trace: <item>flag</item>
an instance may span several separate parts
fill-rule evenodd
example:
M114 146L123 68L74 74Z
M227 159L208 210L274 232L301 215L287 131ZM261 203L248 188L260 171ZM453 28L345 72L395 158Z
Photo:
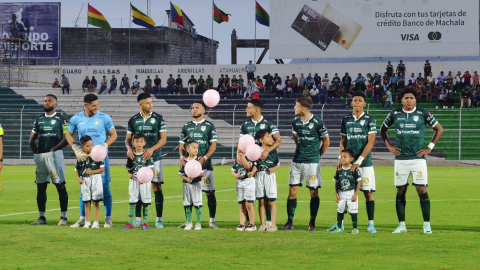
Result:
M257 1L256 3L256 21L261 24L265 26L269 27L269 14L266 12L264 8L259 5Z
M151 30L154 30L156 24L155 23L152 19L142 12L136 8L131 4L132 14L133 18L132 22L138 25L142 26Z
M111 28L108 22L101 12L99 12L99 11L88 4L88 24L102 28L107 30L111 30Z
M182 10L177 6L172 3L171 4L171 21L178 24L179 25L184 26L184 20Z
M214 21L215 21L220 24L220 23L224 22L228 22L229 21L229 17L227 16L232 15L226 13L221 10L213 3L214 7Z

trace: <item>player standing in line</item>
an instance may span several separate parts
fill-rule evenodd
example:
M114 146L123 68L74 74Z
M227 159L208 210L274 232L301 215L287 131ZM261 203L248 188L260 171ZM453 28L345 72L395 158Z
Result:
M364 194L366 201L366 208L368 219L368 226L367 231L371 233L377 233L374 224L374 213L375 205L373 195L376 189L375 175L371 157L371 152L375 144L377 130L376 127L376 120L371 116L364 112L366 95L360 92L353 93L353 99L351 105L353 108L353 113L346 116L342 119L341 126L341 135L339 163L337 166L337 171L342 171L342 165L340 159L343 150L348 148L352 150L354 154L354 162L351 167L352 172L358 170L362 177L362 181L360 189ZM336 223L334 226L326 231L334 231L338 228Z
M186 123L182 129L179 141L180 145L179 149L180 161L181 166L185 166L186 162L185 144L191 141L195 141L199 144L198 160L207 170L201 180L202 191L205 192L207 197L210 216L209 227L213 229L219 229L215 222L216 208L217 206L215 194L215 182L212 163L210 158L216 150L217 142L217 134L215 126L211 122L204 120L204 115L206 111L206 105L202 102L194 102L191 108L194 120ZM180 228L184 228L187 222L178 227Z
M420 198L420 202L424 223L423 228L425 234L432 234L430 223L430 203L429 196L427 192L428 180L426 157L431 152L443 133L443 128L431 113L424 109L416 108L416 93L415 89L409 88L404 88L401 93L401 100L403 108L392 110L386 118L381 129L381 135L391 153L395 154L395 167L394 184L397 189L396 202L396 207L399 225L392 233L402 233L407 232L405 221L406 194L410 176L412 174L413 183ZM425 129L427 124L432 127L435 132L432 140L426 148L424 144ZM390 142L387 131L395 123L396 134L395 145Z
M249 101L246 109L247 115L250 119L242 124L240 128L240 136L248 134L254 137L258 131L262 129L266 129L273 138L274 142L272 146L268 147L262 154L260 158L262 160L266 160L270 153L277 154L276 149L281 146L281 139L280 134L277 127L273 121L262 116L262 111L264 103L262 100L257 99L253 99ZM262 225L259 229L260 231L264 231L272 225L271 218L271 213L269 205L268 200L265 200L265 204L259 203L259 212L265 212L266 216L266 228L262 228ZM239 153L240 151L237 146L237 163L242 164L239 158ZM259 184L258 181L263 181L264 178L260 179L256 179L256 186ZM261 187L266 185L264 183L260 183ZM249 219L248 214L247 216L247 222ZM259 144L258 140L256 144ZM260 196L256 196L257 198Z
M151 183L151 185L155 195L156 217L156 229L164 228L163 221L162 222L164 197L162 189L163 179L163 174L162 155L161 148L166 144L167 138L166 125L164 117L157 113L153 112L153 101L150 94L146 93L141 93L137 98L141 111L129 119L125 143L127 150L127 156L132 160L135 156L135 149L131 148L132 136L138 133L142 133L145 137L146 145L146 150L142 157L146 160L152 158L154 165L154 177ZM142 202L138 202L136 209L136 216L138 217L140 213L142 205Z
M34 160L36 164L37 203L40 215L37 221L30 224L35 225L40 225L47 224L46 216L47 186L51 182L55 185L59 195L60 206L61 210L61 217L58 226L67 225L68 194L65 185L65 173L64 158L62 150L67 144L64 134L67 132L68 122L64 116L55 112L58 105L56 96L52 94L48 94L44 100L44 114L38 117L34 122L32 131L29 140L29 144L34 156ZM38 146L35 142L38 137Z
M297 204L297 194L300 186L305 182L310 191L311 198L310 203L310 221L308 231L316 231L315 222L320 203L320 199L318 194L318 190L321 186L321 176L320 159L330 145L328 131L322 119L314 115L309 111L313 108L313 103L310 97L303 97L296 100L296 104L294 108L296 117L292 120L292 133L296 144L296 148L291 166L289 181L290 188L287 203L287 208L288 220L281 230L294 230L293 220Z
M84 103L85 109L71 118L67 133L65 135L68 143L72 148L76 156L78 161L83 162L88 158L88 155L84 153L80 146L76 145L73 135L77 130L80 138L85 135L91 136L94 146L102 145L106 148L112 144L117 138L117 133L110 116L102 112L98 111L99 107L98 97L93 94L88 94L84 96ZM105 171L101 173L103 186L103 201L106 215L104 227L108 228L113 226L111 217L112 211L112 196L110 190L109 182L111 181L110 174L109 159L108 154L104 161ZM80 219L70 227L83 227L85 224L85 215L84 204L82 199L82 195L80 195ZM107 140L107 132L109 136Z

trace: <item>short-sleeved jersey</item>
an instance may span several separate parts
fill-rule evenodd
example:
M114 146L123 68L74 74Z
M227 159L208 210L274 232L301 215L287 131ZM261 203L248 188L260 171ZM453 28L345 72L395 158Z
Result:
M152 112L148 118L144 118L141 113L134 115L128 122L127 132L133 136L134 134L141 133L145 136L146 144L145 148L149 148L156 144L160 139L160 132L166 132L166 123L164 117L158 113ZM162 159L162 153L160 148L153 153L152 158L154 162Z
M0 123L0 137L3 137L4 133L4 131Z
M239 174L240 176L240 177L236 179L240 180L244 180L244 179L248 178L248 176L247 174L252 171L253 167L253 166L248 170L242 165L238 164L236 160L235 161L233 165L231 170L234 172ZM255 164L251 164L253 163L249 161L250 164L254 165Z
M198 155L200 157L205 155L208 151L210 147L210 143L218 140L217 136L217 132L215 127L210 121L203 120L198 122L191 121L185 124L182 129L179 142L183 144L187 143L191 141L195 141L199 144L199 148ZM213 170L213 169L210 157L205 164L207 170Z
M105 166L103 162L104 161L99 162L95 162L89 155L88 159L83 162L81 162L77 161L76 165L75 170L81 177L85 177L88 176L86 172L87 169L96 170L97 170Z
M342 168L341 170L337 171L336 172L333 181L336 182L340 183L340 188L342 191L351 190L355 190L357 186L357 182L361 180L361 176L358 170L353 172L352 172L349 167L348 169Z
M395 124L395 130L396 134L395 143L396 147L401 149L401 154L395 157L396 160L425 159L425 157L418 157L417 152L424 148L424 141L425 129L427 124L433 128L438 122L433 115L429 112L427 110L415 107L411 112L406 112L401 108L391 111L386 118L383 124L388 128Z
M272 168L280 164L280 160L279 159L278 154L276 151L272 151L272 153L271 151L265 160L263 160L259 159L259 160L255 162L257 167L258 171L268 171L268 169Z
M32 132L37 134L39 142L38 141L37 149L38 153L44 153L48 152L62 141L66 132L68 128L68 121L63 115L55 113L51 117L44 114L38 117L34 122Z
M71 117L68 129L70 132L75 133L78 129L79 139L85 135L91 136L94 146L99 145L105 143L107 138L105 134L115 128L110 116L102 112L98 111L94 116L90 117L86 116L84 111L83 111Z
M147 167L154 168L154 164L151 158L147 160L143 159L143 153L136 153L134 158L133 160L129 158L127 161L126 168L129 172L130 170L134 176L137 176L138 171L143 167Z
M254 137L256 133L260 130L264 129L268 130L271 135L275 134L279 132L277 127L273 121L269 119L267 119L262 116L262 118L257 122L253 121L253 119L250 119L242 124L240 128L240 135L244 135L248 134Z
M188 177L185 172L185 168L184 166L180 166L179 173L179 175L187 176ZM202 178L203 177L197 177L192 180L192 183L200 182ZM205 173L207 170L206 166L204 164L202 167L202 173ZM187 181L183 180L182 182L184 183L188 183ZM198 157L193 158L196 160L198 160Z
M295 117L292 122L292 132L297 135L297 144L293 159L293 162L298 163L319 163L320 159L320 142L322 137L328 136L328 131L325 125L323 120L313 114L307 122L303 122L300 116Z
M341 130L340 134L347 138L347 148L353 150L354 154L354 160L358 159L363 152L365 148L368 143L368 136L373 133L377 133L376 124L376 120L371 116L367 114L363 113L358 119L352 114L347 115L342 119L341 126ZM360 167L368 167L372 166L371 153L369 153L362 163Z

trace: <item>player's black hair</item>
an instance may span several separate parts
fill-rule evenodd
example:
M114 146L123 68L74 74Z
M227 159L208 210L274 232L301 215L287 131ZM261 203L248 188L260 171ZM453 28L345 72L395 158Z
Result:
M269 133L271 133L266 129L262 129L260 130L257 132L256 132L255 136L255 140L258 141L260 141L260 139L264 138L265 135Z
M196 101L192 104L198 104L202 105L205 111L207 110L207 107L203 101Z
M356 92L352 95L352 99L357 96L361 97L365 100L363 101L366 101L366 97L364 93L362 92Z
M132 136L132 141L143 138L145 141L145 137L143 133L137 133Z
M416 98L417 93L415 89L408 87L402 88L400 97L402 100L405 94L409 94L409 93L413 95Z
M142 93L138 95L137 98L137 102L139 102L145 99L150 98L151 98L151 95L148 93Z
M98 97L94 94L88 94L84 96L84 102L90 104L88 103L92 103L94 101L98 100Z
M57 97L53 94L47 94L46 97L53 97L57 102Z
M85 135L80 138L80 142L82 146L86 143L92 140L92 138L90 136L86 135Z
M250 103L256 107L260 108L262 111L264 104L264 102L262 100L258 99L253 99L248 102L249 103Z
M341 153L348 153L350 157L354 158L354 154L353 150L349 149L345 149L341 151L343 152Z
M198 144L198 142L196 141L192 141L194 140L187 142L185 146L185 149L188 149L190 145L192 145L194 143Z

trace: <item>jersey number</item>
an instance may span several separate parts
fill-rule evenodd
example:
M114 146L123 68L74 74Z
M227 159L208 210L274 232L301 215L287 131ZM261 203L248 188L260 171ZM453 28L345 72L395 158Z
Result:
M205 178L204 180L204 184L207 185L208 185L212 182L211 181L209 178Z
M158 177L159 175L159 171L158 170L154 170L153 173L154 173L154 177Z
M369 184L369 178L362 178L362 184Z
M58 172L51 172L51 177L54 178L58 178L59 177Z
M418 171L417 176L419 178L423 178L423 175L421 171Z
M316 180L316 175L307 175L307 182L315 182Z

